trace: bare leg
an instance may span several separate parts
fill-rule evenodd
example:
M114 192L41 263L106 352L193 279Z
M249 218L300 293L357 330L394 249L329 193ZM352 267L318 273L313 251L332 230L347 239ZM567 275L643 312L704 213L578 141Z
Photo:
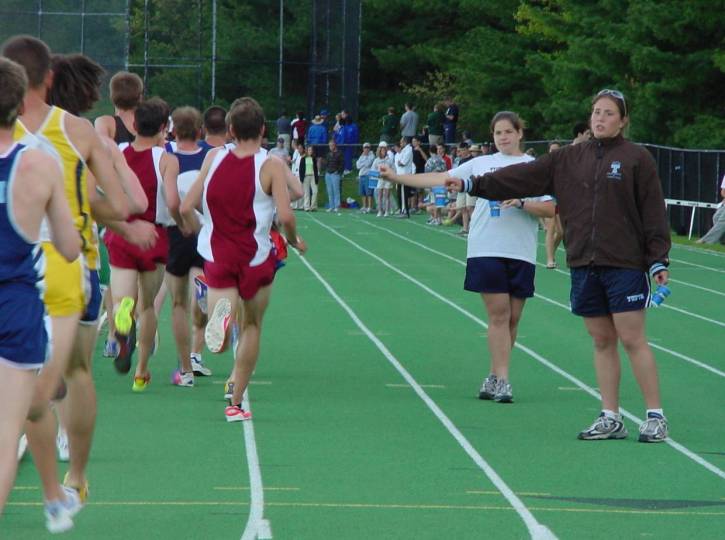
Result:
M11 367L5 363L0 363L0 408L2 412L0 416L0 467L0 516L2 516L3 509L15 479L17 467L17 445L22 429L23 424L28 413L35 388L37 376L33 370L24 370Z
M645 310L640 310L613 314L613 320L616 331L629 357L635 377L643 394L647 409L661 409L661 404L657 368L654 356L647 342L645 332Z
M142 377L148 374L148 363L154 343L154 338L157 328L157 319L154 307L154 299L158 293L163 281L164 271L164 265L158 264L156 270L148 272L141 272L139 276L140 288L139 293L139 301L142 311L139 335L139 347L138 362L135 373L135 377Z
M69 392L64 400L65 424L68 433L70 454L70 465L68 475L68 485L81 489L85 483L85 472L89 459L95 425L97 406L96 393L92 375L92 359L97 333L96 325L79 324L76 341L66 379Z
M617 332L611 315L595 317L583 317L586 327L593 340L594 350L594 361L597 379L602 399L602 408L613 411L617 413L619 409L619 388L621 373L621 366L619 354L617 348Z
M509 380L509 371L511 351L516 338L518 325L525 301L524 299L514 298L505 293L482 293L481 296L485 304L488 316L488 346L491 357L491 372L499 378Z
M172 304L172 328L176 344L178 357L181 364L181 371L185 373L191 372L192 368L190 358L190 312L189 305L190 301L189 284L189 276L180 277L172 275L167 272L165 276L166 287L170 293Z
M257 362L263 317L270 298L272 285L261 288L251 300L243 301L244 311L240 329L240 344L235 357L235 369L234 388L232 400L232 404L239 404L246 389Z
M26 422L25 431L34 463L40 477L45 500L64 500L58 476L55 439L57 427L55 415L51 411L47 402L44 411L32 421Z
M207 321L207 316L201 310L198 304L194 290L193 285L190 286L192 325L191 348L191 353L201 354L204 346L204 331ZM194 278L203 273L200 268L191 267L189 275L190 283L193 283Z

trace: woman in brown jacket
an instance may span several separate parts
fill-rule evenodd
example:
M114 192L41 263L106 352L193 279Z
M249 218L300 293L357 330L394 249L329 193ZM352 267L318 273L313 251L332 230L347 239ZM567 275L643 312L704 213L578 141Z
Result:
M662 410L656 364L645 335L645 309L650 303L650 277L659 285L667 284L670 242L665 204L654 160L647 150L625 139L621 134L629 120L625 97L620 91L604 89L593 98L590 122L594 139L549 153L530 163L509 166L479 177L467 179L451 179L446 183L449 189L466 191L472 195L497 200L551 194L557 198L566 241L567 261L571 269L571 304L573 313L583 317L587 329L593 340L596 375L602 398L602 412L592 425L578 434L583 440L622 439L629 435L619 412L620 361L617 345L620 340L629 357L646 404L646 419L640 427L639 441L644 442L662 442L668 437L668 424Z

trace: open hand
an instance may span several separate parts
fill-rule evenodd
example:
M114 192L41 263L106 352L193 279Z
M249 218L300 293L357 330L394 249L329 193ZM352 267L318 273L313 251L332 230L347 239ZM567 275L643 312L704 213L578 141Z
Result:
M152 248L155 244L158 238L155 225L147 221L141 220L136 220L126 224L125 238L128 242L137 246L144 250Z

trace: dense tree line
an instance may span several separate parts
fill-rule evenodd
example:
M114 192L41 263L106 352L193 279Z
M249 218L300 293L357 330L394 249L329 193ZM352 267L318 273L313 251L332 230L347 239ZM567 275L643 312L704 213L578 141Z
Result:
M360 120L363 138L377 139L380 119L390 104L400 109L407 98L415 101L423 118L434 103L449 93L461 107L460 129L471 129L475 139L487 139L487 122L496 110L509 109L519 112L529 123L528 138L569 138L572 124L587 119L591 94L604 87L617 88L627 94L632 120L629 134L635 140L693 148L725 148L725 53L722 15L725 11L724 0L362 0L363 9ZM278 2L263 0L218 0L217 100L226 104L243 93L258 96L272 118L283 105L289 111L305 108L311 20L311 0L285 1L285 81L283 102L277 100ZM183 64L183 58L205 57L202 69L161 69L149 73L150 91L169 97L174 104L188 103L209 104L210 1L153 0L149 19L151 56ZM144 35L143 1L133 0L131 60L142 64Z

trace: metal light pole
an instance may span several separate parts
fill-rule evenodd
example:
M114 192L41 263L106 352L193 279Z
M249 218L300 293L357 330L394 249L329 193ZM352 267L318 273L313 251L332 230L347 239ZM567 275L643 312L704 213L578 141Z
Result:
M211 76L211 104L214 104L216 96L216 65L217 57L216 53L217 41L217 4L216 0L212 0L212 49L211 53L212 57Z
M284 8L284 0L280 0L279 7L279 55L278 78L278 111L280 115L282 111L283 81L283 43L284 21L284 16L283 12Z

